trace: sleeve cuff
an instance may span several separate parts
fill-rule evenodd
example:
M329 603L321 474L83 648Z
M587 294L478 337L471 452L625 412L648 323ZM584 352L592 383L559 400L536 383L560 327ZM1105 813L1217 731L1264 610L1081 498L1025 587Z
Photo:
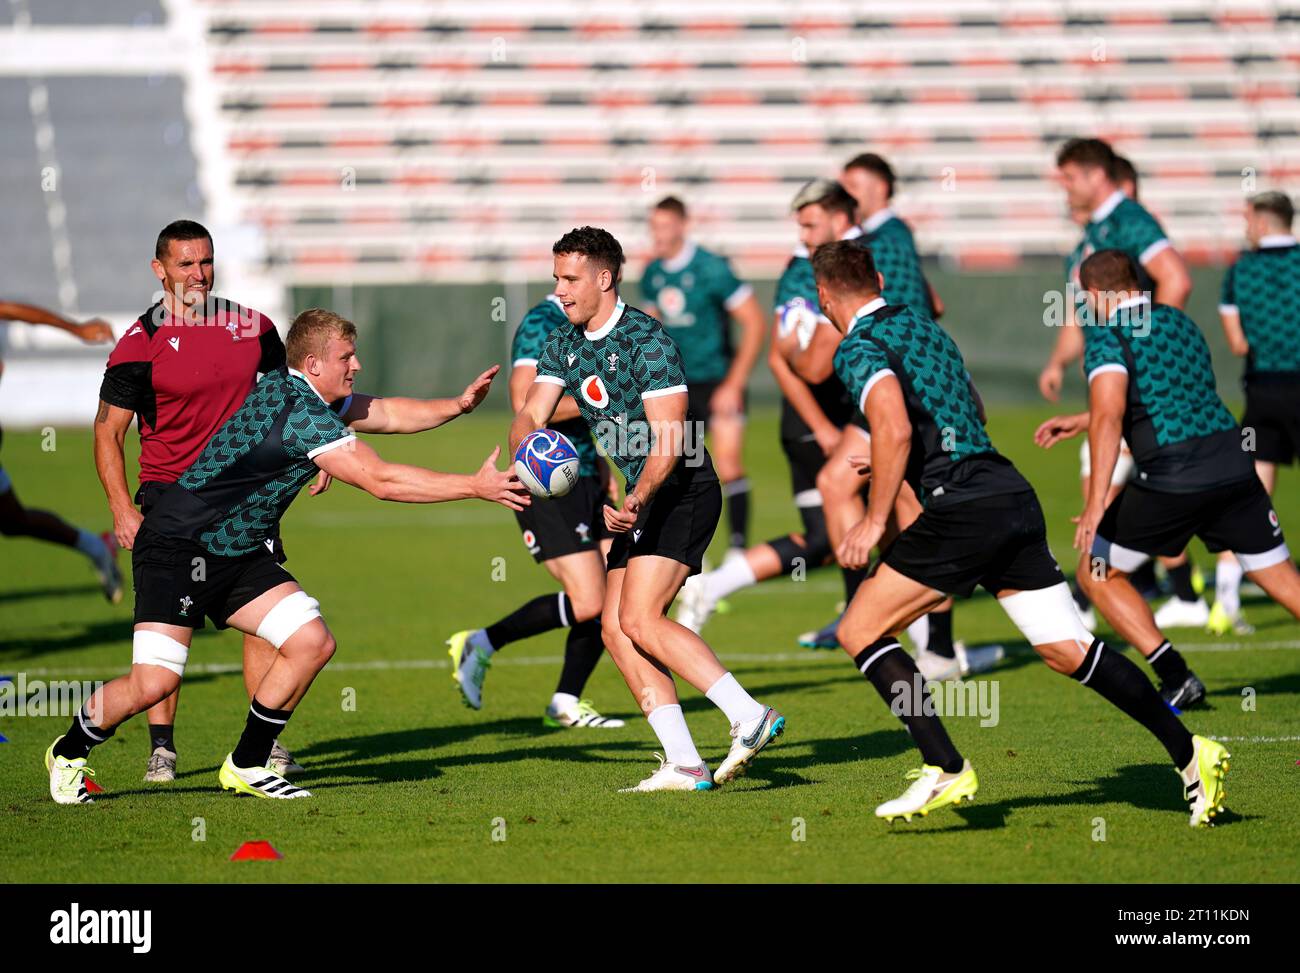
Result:
M313 459L324 453L345 445L356 440L355 434L350 434L341 438L326 444L317 447L309 451L307 455L309 459Z
M534 384L551 384L563 387L567 384L564 380L558 377L548 375L538 374L534 380Z
M687 385L678 385L663 389L649 390L642 393L643 400L681 393L687 393Z
M1127 374L1127 369L1124 365L1117 363L1108 363L1099 366L1093 369L1088 373L1087 378L1089 384L1098 375L1109 372L1117 372Z
M538 359L534 358L517 358L512 363L512 367L527 366L537 367Z
M1162 238L1153 243L1143 250L1139 257L1139 263L1145 265L1158 254L1172 245L1167 238Z
M865 417L867 399L874 385L887 376L892 376L896 374L891 369L886 368L876 372L870 377L865 386L859 400L859 408Z
M741 304L745 302L754 293L752 288L748 283L743 283L725 300L725 306L728 311L733 311Z
M1240 313L1237 306L1233 304L1218 304L1218 311L1222 314L1231 314L1236 315Z

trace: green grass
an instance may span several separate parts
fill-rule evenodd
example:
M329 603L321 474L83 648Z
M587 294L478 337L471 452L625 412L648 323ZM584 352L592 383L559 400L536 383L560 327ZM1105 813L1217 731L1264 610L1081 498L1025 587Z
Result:
M338 485L323 498L301 497L283 523L291 570L322 605L341 648L291 723L285 740L306 765L314 800L279 804L235 799L216 788L216 768L239 734L246 708L236 634L207 632L196 639L177 724L182 777L170 787L140 783L148 747L143 719L127 723L91 761L108 793L93 807L57 807L49 800L39 760L66 718L0 718L0 836L8 881L1117 881L1297 881L1300 832L1293 811L1300 750L1300 626L1271 604L1247 604L1257 635L1219 642L1199 632L1180 632L1189 660L1210 688L1209 705L1188 718L1198 732L1234 738L1228 819L1211 831L1191 832L1178 780L1157 743L1084 688L1053 674L1032 656L992 600L981 596L957 608L956 633L969 641L1005 640L1012 656L995 674L1001 721L984 729L973 716L949 721L953 736L978 769L982 787L974 805L890 828L871 817L871 807L904 788L903 772L918 763L907 736L841 654L798 651L793 636L830 618L840 594L836 572L816 572L805 582L780 581L738 595L705 633L745 686L787 713L788 732L740 782L709 794L616 794L653 770L654 739L609 659L601 662L588 691L602 711L630 717L621 731L545 731L540 718L557 675L562 633L507 647L490 673L482 712L463 709L448 677L442 641L457 629L486 623L553 585L527 555L509 514L479 503L423 508L383 504ZM29 541L0 540L0 674L105 679L125 669L130 659L130 605L106 606L79 556ZM22 498L98 530L108 525L85 431L60 431L56 451L43 453L39 436L10 431L2 457ZM1079 507L1075 450L1035 451L1028 437L1046 409L995 413L993 439L1021 466L1042 496L1056 550L1071 571L1069 518ZM424 436L378 442L385 456L443 468L469 469L505 434L501 415L481 415ZM772 411L751 422L749 457L755 489L754 539L780 534L796 524ZM684 687L685 709L703 753L716 766L727 744L725 720L701 695ZM286 857L273 865L227 862L241 841L268 838ZM1300 525L1294 478L1284 471L1278 509L1285 525ZM494 558L503 558L508 581L493 582ZM1254 712L1241 707L1245 686L1257 692ZM1193 553L1208 572L1213 560L1199 546ZM201 817L207 840L192 840ZM806 840L791 840L801 819Z

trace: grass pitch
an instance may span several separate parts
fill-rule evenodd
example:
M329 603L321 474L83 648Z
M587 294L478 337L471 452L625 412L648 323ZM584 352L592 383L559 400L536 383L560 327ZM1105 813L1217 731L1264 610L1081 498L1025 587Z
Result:
M246 711L237 634L208 631L195 639L177 726L181 776L172 786L141 783L149 746L143 717L131 721L91 757L106 792L94 807L57 807L48 798L40 757L67 717L0 716L0 831L6 880L75 882L408 881L849 881L1293 882L1300 879L1300 828L1293 813L1300 752L1300 625L1274 605L1246 600L1255 636L1218 639L1188 629L1172 635L1209 688L1209 704L1186 717L1195 731L1230 741L1229 814L1212 831L1191 831L1179 781L1156 742L1093 694L1039 663L989 596L958 603L954 633L969 642L1004 641L1011 656L982 682L984 702L998 701L996 726L973 715L948 720L953 737L978 770L982 786L975 804L889 827L870 816L875 803L902 792L905 771L919 763L908 737L841 653L799 650L793 637L831 618L841 594L838 574L830 569L738 593L704 633L749 690L788 715L788 731L739 782L707 794L616 794L653 770L654 738L609 659L602 660L587 692L603 713L630 718L623 730L546 730L541 721L564 645L560 631L504 648L487 678L483 711L463 709L449 676L443 639L458 629L485 624L554 585L526 553L509 512L475 502L429 508L384 504L338 484L323 498L300 497L283 522L290 570L320 602L341 647L290 725L284 740L308 768L312 801L261 802L220 793L215 772L240 732ZM0 542L0 675L38 679L108 679L130 661L130 604L107 606L80 556L24 539ZM86 431L62 431L48 453L38 435L10 431L2 455L21 499L100 531L109 525ZM1073 571L1070 516L1079 511L1076 447L1038 452L1029 439L1046 408L993 412L990 432L1038 489L1062 565ZM479 414L424 436L377 441L384 456L446 469L471 470L506 433L504 416ZM753 540L778 535L797 524L771 409L752 417L748 455L754 490ZM702 753L716 767L728 744L725 720L701 695L683 686L684 707ZM275 863L230 863L229 854L249 839L269 839L285 856ZM1300 537L1296 473L1282 473L1277 508L1284 524ZM1208 575L1213 560L1198 544L1192 552Z

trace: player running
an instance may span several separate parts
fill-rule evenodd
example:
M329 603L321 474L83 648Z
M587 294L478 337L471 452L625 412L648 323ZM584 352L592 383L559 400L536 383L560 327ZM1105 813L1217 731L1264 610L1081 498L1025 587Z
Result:
M1128 574L1156 555L1180 552L1195 535L1212 551L1232 551L1247 575L1284 607L1300 618L1300 576L1290 559L1275 510L1255 471L1242 430L1217 394L1209 349L1197 325L1180 310L1152 302L1140 288L1136 263L1123 251L1103 250L1086 259L1080 270L1096 323L1089 327L1085 364L1089 385L1089 412L1047 420L1036 432L1035 441L1046 447L1087 430L1092 454L1092 483L1075 538L1083 554L1078 573L1090 598L1119 635L1144 654L1162 676L1161 693L1170 704L1183 709L1203 699L1206 690L1173 649L1147 605L1128 580ZM1107 506L1104 498L1122 435L1130 443L1138 471L1135 479ZM1169 670L1170 656L1182 665Z
M1254 431L1254 467L1268 494L1274 491L1278 465L1289 465L1300 453L1300 302L1300 248L1291 230L1295 212L1291 201L1284 193L1273 191L1254 196L1245 207L1246 233L1250 248L1242 252L1224 278L1219 313L1231 352L1246 359L1244 384L1246 403L1241 425ZM1240 607L1241 564L1226 551L1218 560L1216 571L1216 599L1207 624L1211 632L1247 634L1254 629L1242 618Z
M193 634L206 620L266 639L278 652L255 689L243 735L218 772L221 788L262 798L291 799L311 796L267 766L273 743L336 648L316 600L307 595L274 556L274 540L280 518L299 491L322 470L383 500L427 504L475 497L518 509L530 502L516 476L494 469L499 447L473 475L448 474L384 461L354 433L413 433L438 426L475 408L487 394L495 367L478 378L458 400L387 399L352 393L359 364L355 351L356 326L331 312L314 308L297 316L287 337L287 368L268 372L180 478L159 495L136 533L133 554L136 598L132 669L97 691L45 754L51 796L60 804L91 803L85 784L89 751L112 736L119 724L171 694L181 682Z
M123 596L122 577L116 561L117 545L111 532L96 534L68 523L51 511L27 507L22 504L4 467L0 464L0 535L8 538L27 537L76 550L89 560L95 571L105 598L112 604L118 604ZM16 321L53 327L67 332L87 343L111 342L113 335L110 325L100 319L74 322L46 309L14 301L0 301L0 321ZM0 340L0 377L3 373L3 342ZM0 428L0 447L3 443L3 430ZM0 325L0 338L3 338L3 325Z
M875 808L876 816L892 821L972 799L979 788L975 770L954 745L930 702L920 673L895 636L902 626L952 595L968 596L978 584L987 589L1050 667L1087 685L1151 731L1165 747L1182 776L1194 826L1208 824L1224 803L1223 777L1229 756L1223 745L1189 734L1135 665L1084 630L1072 606L1069 589L1048 548L1042 510L1031 487L1010 462L997 453L986 434L958 347L935 322L909 308L888 305L880 295L883 285L868 251L846 242L820 248L813 258L821 309L844 334L834 366L865 415L872 434L872 472L866 517L848 533L838 553L844 562L865 567L906 479L926 509L884 552L879 566L860 587L839 626L839 641L858 668L907 727L924 760L904 794Z
M493 654L508 644L558 628L568 628L564 662L558 683L542 720L547 727L622 728L625 721L602 716L581 694L604 649L600 620L605 591L605 558L611 545L603 514L610 478L607 462L599 455L573 398L565 395L558 406L550 428L570 438L580 457L579 479L567 495L545 500L535 498L531 506L515 514L528 551L564 588L559 595L540 595L488 627L457 632L447 641L453 665L452 677L466 704L477 710L482 706L483 682ZM559 299L552 294L528 311L513 335L509 389L513 412L519 412L536 377L537 364L551 331L568 323Z
M685 204L671 195L659 201L649 214L649 225L655 258L646 267L640 283L648 315L659 319L681 353L688 386L688 412L707 425L711 447L727 508L729 555L739 554L747 546L750 486L744 471L743 444L748 381L763 347L765 326L763 314L750 286L737 278L726 258L702 248L687 236L688 220ZM730 325L733 318L742 330L739 346L733 348Z
M658 321L620 300L617 283L624 256L618 241L604 229L584 227L566 233L553 245L555 291L571 327L553 330L538 361L536 380L511 428L511 454L528 434L547 426L566 393L574 399L585 422L628 480L623 506L605 508L605 521L614 538L609 554L606 594L601 616L605 643L666 752L658 770L628 791L705 790L735 777L784 729L785 717L753 699L698 636L666 616L668 609L687 576L698 572L722 511L721 493L708 451L690 433L687 388L679 351ZM677 699L673 673L680 675L722 710L731 726L732 744L714 775L697 750Z
M165 226L158 235L151 267L161 286L162 298L138 317L110 353L100 391L100 403L94 427L96 468L112 513L117 544L132 550L140 524L163 491L188 469L221 426L236 412L257 383L258 375L285 367L284 346L271 320L257 311L211 295L215 280L214 244L207 228L196 222L181 219ZM174 730L179 701L179 688L147 713L150 753L143 780L160 783L175 781L178 756ZM265 640L246 633L243 645L244 684L250 698L275 658L275 648ZM139 486L133 498L126 478L125 439L134 420L140 435ZM274 742L270 764L281 776L303 771L279 740ZM275 558L284 563L284 547L277 535L272 538Z

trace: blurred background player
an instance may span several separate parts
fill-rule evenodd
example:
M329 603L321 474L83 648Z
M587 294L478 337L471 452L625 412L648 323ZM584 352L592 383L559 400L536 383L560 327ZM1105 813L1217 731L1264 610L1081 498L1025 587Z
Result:
M840 184L822 178L803 185L790 206L798 225L800 242L776 286L774 327L767 360L782 394L780 429L781 445L790 468L793 499L805 529L755 546L713 570L690 579L683 591L676 619L695 633L702 629L720 600L734 592L772 578L811 570L828 563L832 551L821 496L816 487L817 475L836 446L853 409L845 390L834 374L812 385L798 376L778 349L784 336L796 336L803 345L810 341L820 316L809 255L823 243L862 236L856 221L856 203ZM845 576L846 592L854 581Z
M785 717L751 697L699 636L666 616L669 607L688 576L697 573L721 515L721 493L709 454L699 439L690 444L687 386L678 348L656 320L620 300L617 287L624 254L618 241L605 230L589 226L571 230L553 245L555 292L571 325L553 330L538 361L536 380L510 430L511 455L527 435L547 425L567 392L578 405L583 418L627 479L623 506L604 508L605 523L613 535L602 618L606 645L665 750L658 770L627 791L706 790L737 775L784 730ZM676 695L675 672L722 710L730 724L731 747L714 775L697 750Z
M1083 260L1100 249L1114 248L1127 253L1139 264L1142 287L1153 294L1153 301L1182 309L1191 291L1191 279L1181 256L1168 239L1158 220L1138 202L1138 174L1130 161L1116 154L1107 142L1094 138L1074 138L1063 144L1056 157L1058 175L1072 219L1086 212L1082 238L1067 261L1066 300L1067 322L1058 330L1056 345L1039 378L1039 389L1050 402L1058 402L1065 368L1082 359L1088 334L1086 312L1077 272ZM1173 594L1157 613L1163 627L1204 625L1210 612L1197 589L1202 583L1185 551L1163 559ZM1132 582L1147 593L1154 594L1155 584L1151 565L1145 565ZM1087 446L1080 449L1082 479L1089 478ZM1086 597L1076 591L1076 604L1087 620Z
M1246 236L1250 247L1242 252L1224 278L1219 314L1231 352L1246 359L1243 381L1246 403L1241 423L1244 429L1253 430L1255 471L1270 495L1276 486L1277 465L1290 465L1300 453L1300 249L1291 230L1295 211L1288 195L1274 191L1253 196L1245 208ZM1227 552L1220 555L1216 568L1215 601L1207 626L1214 634L1249 634L1253 629L1242 617L1240 607L1241 564Z
M69 524L50 511L26 507L20 502L8 473L0 464L0 535L10 538L26 537L77 550L91 562L105 597L112 604L118 604L123 596L122 578L116 562L117 544L111 532L97 534ZM0 301L0 376L3 375L4 321L12 321L49 326L70 333L86 343L111 342L113 333L109 325L101 319L74 322L46 309L12 301ZM0 447L3 443L3 430L0 428Z
M602 716L581 694L604 649L600 619L605 590L605 559L611 543L602 513L612 480L605 460L601 457L571 395L564 395L548 427L567 436L574 445L580 458L579 480L565 496L548 499L534 497L531 506L515 513L527 550L564 588L558 595L540 595L486 628L456 632L448 641L455 681L466 704L477 710L482 706L483 682L493 654L508 644L561 627L568 629L564 661L557 686L542 720L546 726L620 728L625 721ZM509 387L512 411L519 412L536 377L538 360L552 330L569 324L559 301L552 293L527 312L513 335Z
M659 319L680 350L687 378L689 411L696 421L705 421L727 511L729 557L741 553L748 544L750 488L743 461L743 441L748 381L762 350L765 327L763 314L750 286L737 278L726 258L698 246L688 235L689 225L686 207L680 199L670 196L659 201L648 215L654 258L645 269L640 284L648 314ZM733 348L730 323L733 318L741 329L740 343Z
M221 426L238 410L262 374L285 366L284 346L272 322L258 312L211 295L215 280L214 244L207 229L195 221L177 220L164 227L158 235L151 267L160 284L161 299L139 316L110 353L100 390L100 403L94 427L96 468L112 514L117 542L126 550L132 550L138 529L161 493L188 469ZM144 778L148 782L175 781L178 753L174 734L180 687L148 712L150 753ZM245 632L243 647L244 683L250 697L275 658L275 647L253 634ZM135 419L140 438L139 487L132 498L125 474L125 438ZM303 770L276 740L270 760L281 776ZM281 564L286 560L278 533L273 539L274 553Z

